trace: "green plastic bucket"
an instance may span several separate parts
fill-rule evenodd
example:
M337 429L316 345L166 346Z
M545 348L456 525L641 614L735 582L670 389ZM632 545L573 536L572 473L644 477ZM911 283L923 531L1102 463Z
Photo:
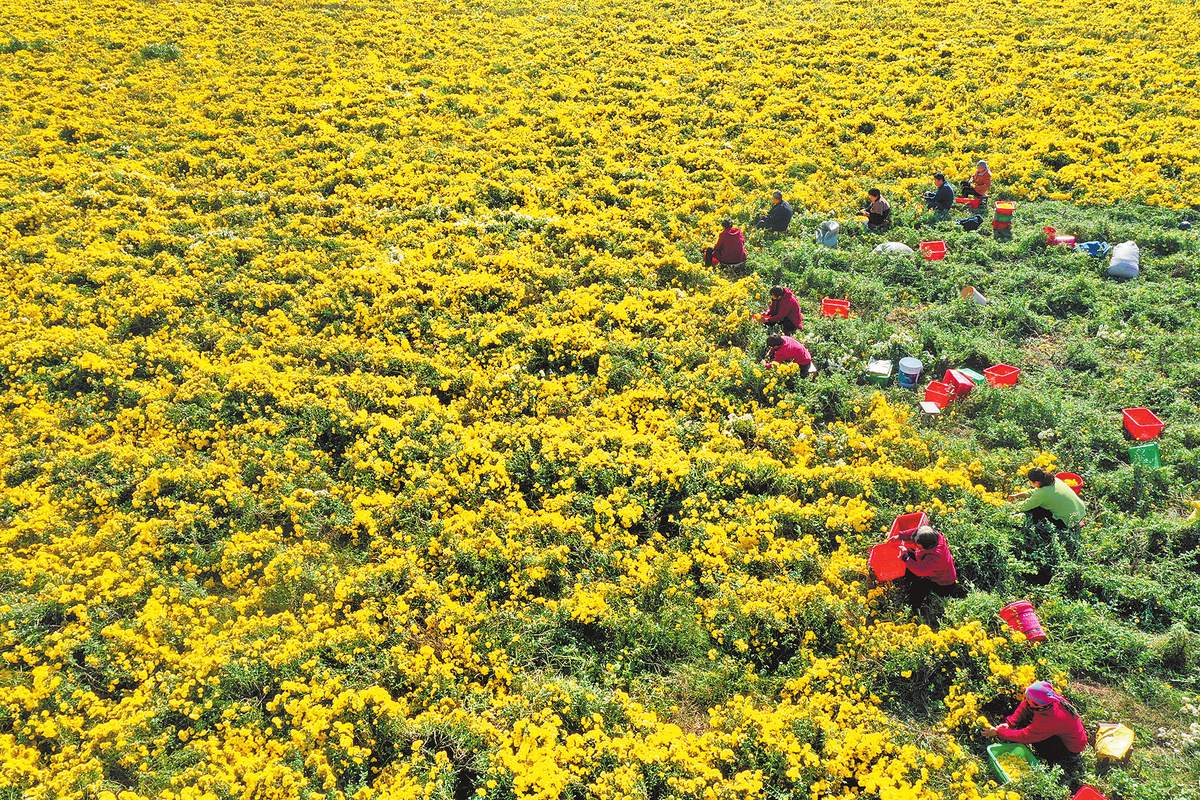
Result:
M1157 442L1150 442L1150 443L1129 448L1128 451L1131 464L1143 466L1148 468L1157 469L1161 467L1159 447Z
M869 382L875 385L885 387L890 384L892 371L892 362L889 360L870 360L867 366L866 375Z

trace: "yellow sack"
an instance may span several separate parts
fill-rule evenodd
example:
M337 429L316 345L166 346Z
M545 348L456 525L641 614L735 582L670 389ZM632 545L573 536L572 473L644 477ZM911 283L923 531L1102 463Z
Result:
M1134 742L1134 731L1120 723L1101 723L1098 728L1095 744L1095 748L1098 758L1120 761L1124 761L1128 758Z

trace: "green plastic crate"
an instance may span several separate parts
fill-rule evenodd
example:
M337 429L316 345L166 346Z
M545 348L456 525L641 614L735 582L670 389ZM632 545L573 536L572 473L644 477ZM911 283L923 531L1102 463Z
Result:
M1014 754L1032 767L1038 767L1040 763L1032 751L1023 744L1011 743L998 743L987 746L988 760L992 769L1003 785L1014 779L1006 773L999 763L998 758L1006 754Z
M965 375L977 386L983 386L987 384L987 380L985 376L973 370L965 368L960 368L958 371Z
M1150 443L1129 448L1128 451L1131 464L1144 466L1153 469L1157 469L1161 467L1159 447L1157 442L1150 442Z

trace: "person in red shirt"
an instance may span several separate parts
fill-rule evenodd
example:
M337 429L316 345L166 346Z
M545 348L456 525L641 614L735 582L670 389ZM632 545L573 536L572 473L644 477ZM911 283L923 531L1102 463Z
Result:
M770 291L771 302L768 308L759 315L759 320L766 326L778 325L782 329L783 333L790 336L802 328L802 316L796 300L791 290L780 286L774 286Z
M920 611L932 593L943 597L961 595L953 559L944 536L927 524L917 529L901 533L900 538L904 540L911 539L918 547L914 549L907 549L902 557L906 565L909 604L914 614Z
M1088 738L1078 711L1046 681L1036 681L1026 689L1025 698L1005 722L995 727L985 726L982 731L985 736L1001 738L1005 741L1030 745L1042 763L1056 764L1062 767L1073 791L1077 791L1082 785L1083 760L1082 755L1088 744Z
M747 258L743 231L733 226L731 219L724 219L721 224L722 230L714 246L704 249L703 254L704 266L710 267L718 263L724 266L737 266L745 263Z
M764 363L769 369L778 363L798 363L801 376L815 378L816 372L812 367L812 358L810 353L804 345L790 336L778 335L767 336L766 342L768 349Z

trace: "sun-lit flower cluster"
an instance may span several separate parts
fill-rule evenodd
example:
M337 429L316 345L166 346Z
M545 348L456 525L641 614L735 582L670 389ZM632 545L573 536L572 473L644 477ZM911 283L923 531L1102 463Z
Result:
M935 632L906 621L868 574L864 545L906 510L951 516L966 503L1003 504L980 480L982 465L940 454L915 429L911 409L879 398L838 420L818 422L819 386L800 385L794 366L766 371L753 353L760 281L715 275L685 258L726 212L746 216L770 187L815 210L848 211L869 184L913 193L935 168L957 174L986 154L1005 194L1173 202L1200 189L1193 144L1198 100L1179 63L1189 9L1178 5L839 3L817 15L801 7L603 3L542 9L503 0L399 9L382 3L11 3L0 12L0 128L5 142L0 173L0 789L32 798L687 797L709 800L761 797L999 798L963 745L984 699L1009 694L1037 673L1023 644L978 622ZM935 747L897 721L916 696L945 718Z

